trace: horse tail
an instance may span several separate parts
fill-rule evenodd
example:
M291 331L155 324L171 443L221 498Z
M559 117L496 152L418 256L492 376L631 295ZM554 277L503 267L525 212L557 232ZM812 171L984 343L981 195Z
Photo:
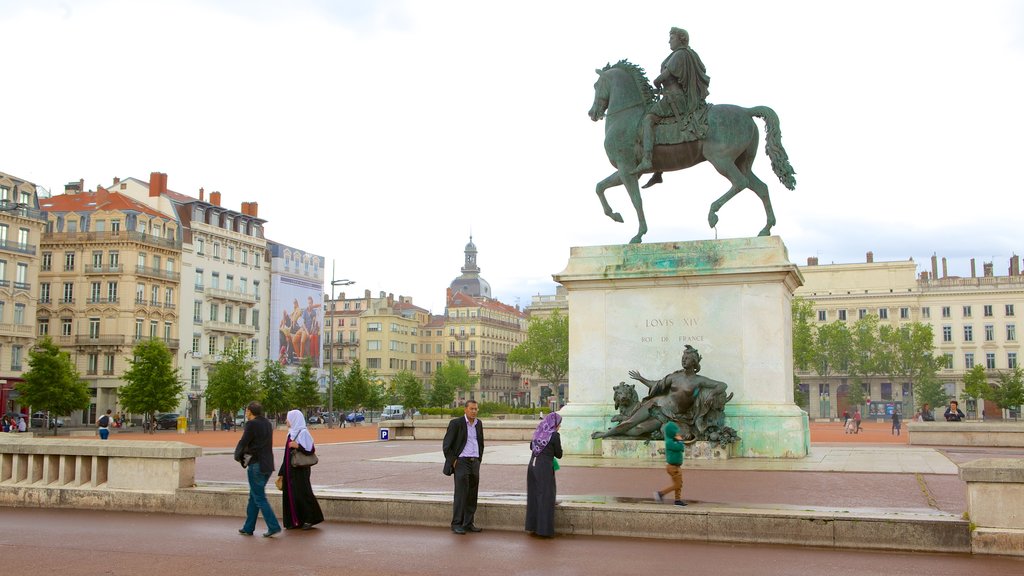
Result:
M747 110L751 115L762 119L766 126L766 139L765 148L775 174L788 190L794 190L796 185L795 172L789 161L788 156L781 142L781 132L777 115L772 109L766 106L758 106Z

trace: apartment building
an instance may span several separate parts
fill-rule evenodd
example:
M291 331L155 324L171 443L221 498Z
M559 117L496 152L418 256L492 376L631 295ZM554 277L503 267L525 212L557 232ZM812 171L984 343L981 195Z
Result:
M87 383L95 399L90 409L71 415L73 422L91 425L97 411L117 410L117 389L121 384L120 374L128 367L126 359L135 343L142 339L161 338L176 355L179 349L179 300L181 289L182 229L174 216L154 209L116 189L108 190L101 186L95 191L84 191L84 182L66 184L64 194L41 200L40 207L49 217L40 245L37 323L37 336L48 335L67 352Z
M27 367L27 352L35 343L36 335L34 323L37 316L38 294L38 279L41 237L46 225L46 214L39 209L39 194L42 189L30 182L12 175L0 172L0 410L0 414L15 410L18 394L14 389Z
M506 360L510 351L526 339L527 321L526 314L516 308L486 297L475 297L461 291L456 292L449 289L445 314L446 348L446 357L456 360L466 366L471 374L479 377L478 383L468 397L482 401L500 402L513 405L524 404L525 391L522 386L521 372L512 369Z
M806 283L795 294L814 303L815 321L822 324L838 320L852 323L868 314L879 316L880 322L894 325L919 321L933 327L935 354L946 360L939 374L948 395L959 398L963 391L963 376L977 364L983 364L993 382L999 372L1017 367L1020 350L1016 314L1024 305L1024 283L1018 255L1010 258L1006 276L996 276L993 263L983 263L982 273L978 275L975 260L971 260L969 278L949 275L945 257L941 261L941 275L938 256L932 256L930 270L918 271L918 266L913 260L897 262L875 262L869 251L864 263L819 265L816 258L809 258L806 266L799 267ZM835 418L848 407L845 400L851 381L841 373L826 381L810 371L797 373L809 398L809 413L812 418ZM892 382L880 377L868 381L869 415L883 417L895 410L913 414L913 390L910 382ZM996 420L1009 413L981 402L966 405L968 413Z

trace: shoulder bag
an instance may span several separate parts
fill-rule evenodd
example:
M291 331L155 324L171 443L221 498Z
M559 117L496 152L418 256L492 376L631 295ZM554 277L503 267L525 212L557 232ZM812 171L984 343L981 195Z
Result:
M291 449L291 453L289 458L291 466L296 468L305 467L310 467L316 465L318 462L318 456L314 453L310 453L308 454L296 449Z

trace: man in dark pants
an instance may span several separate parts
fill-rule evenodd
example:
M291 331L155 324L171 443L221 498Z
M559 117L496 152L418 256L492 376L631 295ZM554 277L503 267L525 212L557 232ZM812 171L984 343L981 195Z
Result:
M454 490L453 513L451 528L454 533L463 535L467 532L478 532L483 531L474 525L474 517L477 506L480 464L484 446L483 424L477 419L478 405L475 400L467 400L464 406L464 416L455 418L450 421L443 441L443 451L445 458L443 472L446 476L454 474Z
M249 495L246 521L238 533L251 536L255 530L258 514L262 511L268 530L262 536L269 537L281 532L281 526L266 496L265 486L275 468L273 452L273 425L263 415L262 405L255 401L248 404L245 413L246 421L242 435L234 451L234 459L247 469L249 488Z

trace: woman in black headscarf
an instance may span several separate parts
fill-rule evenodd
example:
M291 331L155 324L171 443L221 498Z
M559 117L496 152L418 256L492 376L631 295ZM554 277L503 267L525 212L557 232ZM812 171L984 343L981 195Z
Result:
M525 530L533 535L546 538L554 537L554 512L556 501L555 458L562 458L562 449L558 432L562 419L558 413L552 412L545 417L535 430L531 444L532 451L527 476L527 501Z
M307 455L316 452L313 439L306 427L305 418L300 410L291 410L287 416L289 431L284 458L278 473L282 479L283 507L283 524L286 529L299 528L308 529L324 520L322 511L312 489L310 479L311 467L292 467L292 459L297 451Z

